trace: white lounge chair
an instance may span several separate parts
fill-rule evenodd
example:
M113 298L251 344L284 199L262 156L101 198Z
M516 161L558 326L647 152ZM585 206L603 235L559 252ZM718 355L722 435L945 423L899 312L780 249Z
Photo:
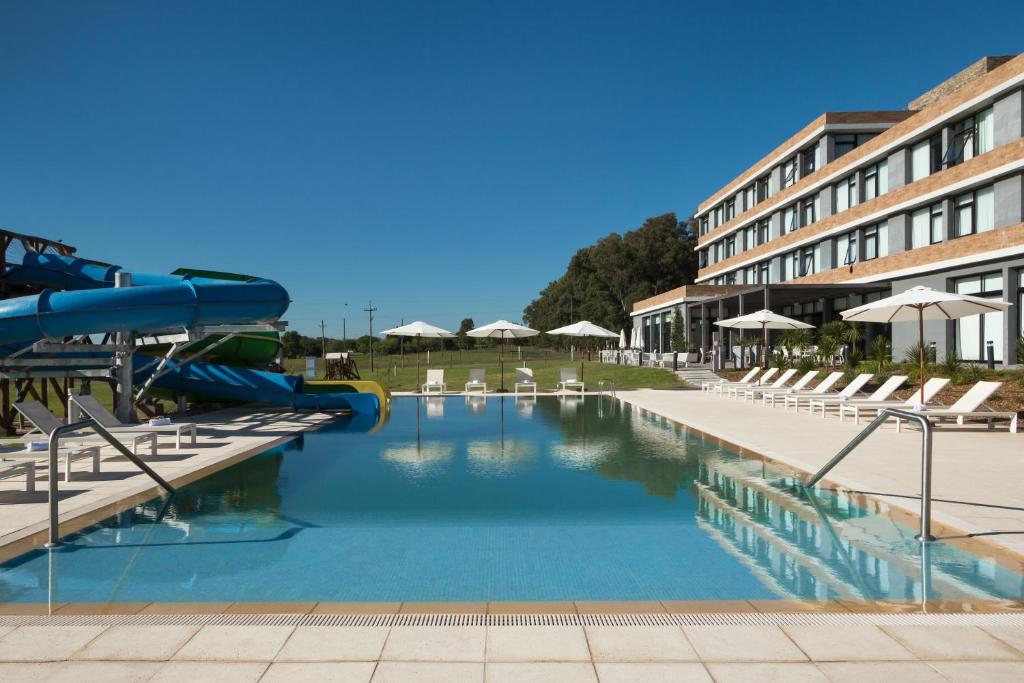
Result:
M1018 416L1017 412L981 410L982 404L1001 386L1003 382L980 381L951 406L947 408L929 408L907 411L925 416L930 419L935 418L942 420L946 418L956 418L957 424L964 424L964 418L982 418L987 420L988 428L994 429L993 419L1006 419L1010 421L1009 430L1012 434L1017 432ZM897 426L897 432L901 430L902 419L896 418Z
M764 390L762 394L762 405L766 405L770 403L773 408L775 405L776 399L788 395L817 396L826 394L842 377L844 373L840 371L835 371L831 373L817 385L813 389L798 391L791 388L784 388L768 390Z
M786 382L798 372L794 369L786 369L769 388L780 388L784 386ZM724 388L724 392L728 395L738 397L748 389L752 389L762 385L749 386L731 385Z
M485 394L487 393L486 372L484 369L469 369L469 381L465 384L464 391L468 393L474 390L480 390Z
M28 401L14 404L14 408L20 413L38 430L48 437L59 427L63 426L62 422L42 404L36 401ZM139 445L148 442L150 446L150 454L156 456L158 444L156 432L151 431L141 431L115 435L118 440L129 443L131 451L137 456ZM69 442L90 444L98 442L107 443L103 438L93 433L76 432L62 436Z
M788 389L782 386L776 387L753 387L743 390L744 398L749 398L751 402L755 402L757 397L769 391L786 390ZM812 370L807 372L794 383L788 390L793 391L801 391L820 373L816 370Z
M71 481L71 466L72 462L79 459L88 458L92 460L92 473L99 473L101 469L101 445L97 445L61 447L58 450L58 457L63 459L64 482ZM8 448L0 449L0 458L16 460L28 460L33 463L44 458L48 458L48 450L29 450L27 443L25 449L12 449Z
M190 445L194 447L197 441L197 424L185 422L157 426L151 425L131 425L123 423L113 414L108 411L93 395L80 395L72 392L69 398L69 415L74 405L109 431L115 434L125 433L164 432L173 432L175 437L175 449L180 451L182 443L182 434L188 432L191 436Z
M585 392L585 387L583 382L578 379L575 366L569 368L560 368L560 380L556 387L556 391L563 392L567 391L571 388L577 388L581 394Z
M426 381L421 388L421 393L426 394L430 393L435 390L442 394L446 392L446 385L444 381L444 369L428 369L426 372Z
M728 384L729 382L725 378L720 378L716 381L703 381L701 384L701 391L710 391L715 386L721 384ZM761 369L760 367L753 367L744 377L739 380L739 383L746 384L754 380L754 377L760 373Z
M516 368L516 378L514 386L514 394L518 395L521 389L525 390L529 389L535 396L537 392L537 384L534 379L533 370L529 368Z
M828 393L819 395L793 394L788 394L784 396L784 407L787 411L791 404L798 413L801 403L808 403L812 400L829 397L836 398L852 398L874 376L870 373L864 373L855 377L842 391L835 393Z
M889 378L874 392L863 399L836 397L827 397L812 399L809 404L809 412L813 413L816 409L820 407L822 418L826 417L828 406L841 406L847 403L872 402L885 401L901 386L907 381L907 376L896 375Z
M922 399L921 391L917 390L905 401L897 400L870 401L866 400L854 400L839 404L839 417L840 421L844 420L845 415L849 414L853 415L855 424L859 424L860 414L864 412L876 414L887 408L893 408L905 410L909 410L921 404ZM928 379L923 388L923 405L927 406L939 391L949 383L949 378L935 378Z
M747 382L725 382L712 385L711 390L712 392L724 395L727 390L731 388L746 388L756 386L762 386L767 384L778 372L779 368L776 367L768 369L759 377Z
M35 493L35 461L30 460L26 462L16 462L6 461L0 462L0 478L7 478L24 473L26 476L26 484L25 491L31 493Z

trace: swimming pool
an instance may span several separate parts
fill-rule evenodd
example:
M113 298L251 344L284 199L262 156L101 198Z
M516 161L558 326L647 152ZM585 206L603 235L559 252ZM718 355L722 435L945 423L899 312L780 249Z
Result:
M988 558L942 544L931 545L924 564L914 532L877 509L860 508L847 498L823 494L809 500L787 475L608 397L506 397L397 398L390 422L372 434L347 431L343 420L182 488L168 503L152 500L69 537L57 551L36 550L0 566L0 602L340 601L665 600L837 599L911 601L934 599L1020 599L1024 593L1021 575Z

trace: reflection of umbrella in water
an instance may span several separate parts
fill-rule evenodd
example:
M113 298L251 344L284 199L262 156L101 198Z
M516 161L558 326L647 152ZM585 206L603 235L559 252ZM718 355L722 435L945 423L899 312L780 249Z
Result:
M588 440L584 438L574 438L560 443L552 444L549 449L552 457L564 465L577 469L588 469L594 465L605 460L614 455L618 447L617 443L611 439Z
M455 451L455 447L452 443L440 441L418 441L414 443L397 444L384 450L382 456L385 460L411 470L416 471L426 470L440 462L450 459Z
M470 413L475 414L481 414L485 412L487 403L486 397L482 396L467 396L465 398L466 405Z
M444 418L444 406L445 398L441 397L424 397L427 418Z
M529 397L517 397L515 409L518 415L525 418L532 417L534 408L537 400L536 397L531 396Z

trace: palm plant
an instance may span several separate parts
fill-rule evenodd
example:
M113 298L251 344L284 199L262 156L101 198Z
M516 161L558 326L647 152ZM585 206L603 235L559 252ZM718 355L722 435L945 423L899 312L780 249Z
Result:
M878 335L874 337L871 346L871 352L869 357L871 361L876 367L876 374L881 374L890 363L891 354L891 350L888 338L883 335Z

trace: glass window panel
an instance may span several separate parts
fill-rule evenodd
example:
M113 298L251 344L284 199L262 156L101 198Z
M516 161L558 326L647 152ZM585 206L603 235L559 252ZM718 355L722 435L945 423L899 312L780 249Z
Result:
M960 278L955 283L955 292L962 294L979 294L982 290L982 279L979 275L978 277Z
M930 169L930 150L929 141L925 140L913 146L911 152L912 181L916 181L928 176Z
M930 209L926 207L913 212L911 219L911 247L915 249L927 246L930 242Z
M977 153L981 154L992 150L994 145L993 141L994 135L994 127L993 110L990 108L977 115Z
M879 163L878 166L878 188L877 193L879 196L888 192L888 166L887 160Z
M943 241L944 237L944 219L943 215L942 204L935 204L930 207L930 240L933 244Z
M836 205L835 209L837 213L849 209L847 180L843 180L836 184L835 189L835 201Z
M1004 343L1003 345L1004 314L1001 310L996 312L989 313L982 315L983 342L993 341L994 360L1000 363L1003 359ZM987 360L987 355L983 355L981 360ZM983 354L988 352L983 349Z
M981 330L981 316L971 316L957 319L957 346L958 354L965 360L981 360L980 338Z
M976 196L976 232L982 232L994 229L994 188L991 186L977 191Z
M878 256L883 257L889 255L889 247L888 226L887 222L879 224L877 231L878 239L878 246L877 250Z
M982 290L989 293L998 293L1001 295L1003 288L1003 276L1001 272L985 274L982 280Z

